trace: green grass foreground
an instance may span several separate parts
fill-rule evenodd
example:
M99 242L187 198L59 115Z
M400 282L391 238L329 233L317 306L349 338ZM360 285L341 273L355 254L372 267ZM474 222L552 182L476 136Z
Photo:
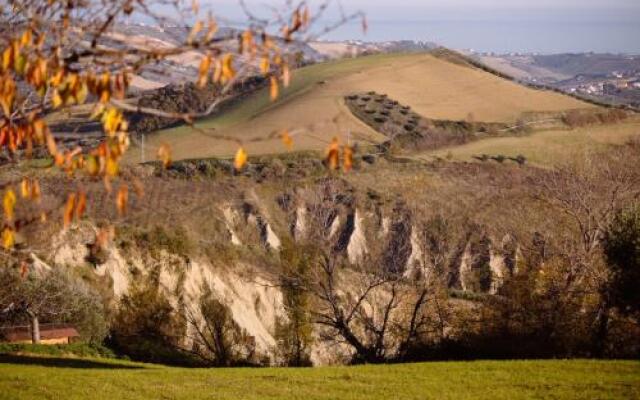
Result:
M15 356L0 356L0 399L93 399L190 399L404 399L625 399L640 398L640 362L626 361L501 361L453 362L304 369L186 369L108 360L85 359L35 358Z

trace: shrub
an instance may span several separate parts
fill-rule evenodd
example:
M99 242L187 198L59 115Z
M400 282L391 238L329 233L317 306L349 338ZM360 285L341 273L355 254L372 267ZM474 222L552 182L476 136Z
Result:
M180 350L180 343L185 333L184 329L185 325L179 312L173 307L160 288L158 274L154 274L135 281L128 294L123 296L112 325L112 333L109 344L118 352L136 360L149 362L182 365L188 365L194 362L192 358Z
M629 314L640 313L640 292L637 285L640 280L640 202L631 207L618 213L611 224L605 237L605 254L612 273L611 289L612 301L622 312Z

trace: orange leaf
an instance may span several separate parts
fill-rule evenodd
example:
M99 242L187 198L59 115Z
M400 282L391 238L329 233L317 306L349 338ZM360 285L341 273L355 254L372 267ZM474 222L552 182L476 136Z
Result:
M281 138L284 144L287 148L288 150L292 150L293 146L293 140L289 133L286 130L282 133Z
M127 206L128 202L128 186L127 186L123 184L120 187L117 194L116 203L119 215L123 217L126 213Z
M334 137L327 151L326 161L330 169L334 170L338 168L339 164L339 145L338 138Z
M240 170L243 168L247 161L247 154L244 149L240 147L237 152L235 156L234 163L236 170Z
M279 87L278 80L273 75L270 80L270 97L272 101L274 101L278 98L279 94Z
M41 191L39 183L37 180L34 180L31 185L31 191L30 196L33 201L39 202L41 197Z
M353 149L349 146L345 146L343 150L343 168L345 172L349 172L353 167Z
M289 86L291 77L290 69L288 65L289 64L284 64L282 68L282 76L283 84L285 88Z
M73 219L76 201L76 194L74 193L70 193L72 194L69 194L67 202L65 208L63 218L63 225L65 229L67 229L71 223Z
M75 214L77 219L80 219L83 215L86 209L86 195L82 190L79 194L77 204L75 210Z

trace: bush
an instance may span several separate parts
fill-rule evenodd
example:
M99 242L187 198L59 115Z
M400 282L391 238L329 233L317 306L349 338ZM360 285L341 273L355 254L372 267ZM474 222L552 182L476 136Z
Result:
M120 301L119 308L112 325L112 334L108 344L117 352L138 361L180 365L189 365L194 363L193 358L181 351L180 346L181 341L185 334L185 324L179 312L171 304L159 287L159 278L156 274L136 281L127 295L123 296Z
M172 254L183 256L188 256L194 250L195 246L191 240L186 230L182 226L177 226L171 231L166 230L163 226L156 226L148 230L136 230L132 232L133 240L139 248L149 249L151 251L164 250ZM121 244L126 245L127 240L126 236L122 238Z
M606 257L612 272L611 289L612 302L625 314L633 314L640 313L640 292L637 287L640 280L640 202L632 207L619 212L609 227L604 243Z

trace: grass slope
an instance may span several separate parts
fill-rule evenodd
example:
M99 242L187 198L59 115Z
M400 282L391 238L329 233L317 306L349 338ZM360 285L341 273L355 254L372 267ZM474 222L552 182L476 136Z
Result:
M519 399L542 398L565 399L627 399L640 397L640 363L616 361L503 361L457 362L306 369L185 369L112 361L72 359L10 357L0 360L0 399L20 400L25 399L90 399L94 400L131 399L343 399Z
M490 138L465 144L460 146L441 149L420 154L417 158L429 160L435 156L443 158L451 158L458 161L470 161L475 156L486 154L490 156L503 155L507 157L525 156L530 163L540 166L561 164L586 151L601 150L612 144L623 144L632 137L640 135L640 121L637 117L626 122L610 125L594 125L571 130L554 130L542 131L523 136Z
M393 54L372 56L313 65L297 71L290 87L284 91L277 102L271 103L266 89L258 92L220 115L197 123L200 127L213 130L216 135L240 138L248 142L253 138L266 136L287 129L301 133L295 140L297 150L324 149L333 136L345 138L348 133L356 140L377 142L383 137L353 116L344 104L344 96L353 92L372 91L385 93L428 118L455 120L462 120L472 113L475 121L496 122L512 122L525 112L552 112L593 107L587 104L560 94L530 89L477 69L455 64L428 54ZM152 155L155 148L163 141L171 145L176 159L231 155L237 147L236 143L218 140L185 127L165 130L148 138L148 153ZM250 154L265 154L285 151L284 147L276 137L271 141L246 144Z

